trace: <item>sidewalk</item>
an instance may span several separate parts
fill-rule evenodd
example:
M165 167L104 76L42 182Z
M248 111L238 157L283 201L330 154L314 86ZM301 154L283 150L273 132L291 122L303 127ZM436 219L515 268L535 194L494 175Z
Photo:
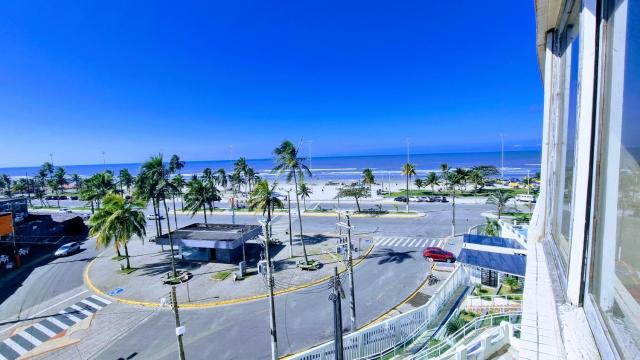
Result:
M142 243L133 239L129 244L129 250L131 266L138 269L127 275L120 272L120 263L124 264L124 260L120 261L111 260L115 255L115 249L110 249L94 260L85 271L85 281L92 290L117 301L138 305L159 306L160 298L167 297L171 286L162 284L162 276L171 271L168 247L162 252L159 245L149 242ZM176 260L177 269L190 271L194 276L188 282L177 286L177 294L181 307L190 308L215 306L259 299L267 296L266 278L257 272L257 263L262 248L254 239L246 243L247 274L243 280L234 281L233 273L237 270L237 264L210 263ZM316 284L325 280L333 274L333 268L337 265L340 272L346 268L338 255L334 254L337 238L330 234L316 234L312 236L304 235L308 256L320 260L324 265L316 271L304 271L297 268L296 263L302 256L302 248L299 240L294 239L293 248L294 257L289 259L289 244L272 245L271 250L275 270L274 277L276 294ZM354 261L358 255L366 256L370 247L360 252L354 252Z

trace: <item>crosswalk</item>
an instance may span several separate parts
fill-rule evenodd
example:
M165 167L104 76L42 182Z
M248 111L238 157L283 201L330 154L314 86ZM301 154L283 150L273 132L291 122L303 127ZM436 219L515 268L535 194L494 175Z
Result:
M31 325L0 343L0 360L15 360L32 350L43 343L57 336L61 333L77 323L92 315L109 304L109 301L96 295L92 295L39 322Z
M375 237L375 245L379 246L398 247L402 247L422 249L428 247L441 247L445 239L426 238L404 237Z

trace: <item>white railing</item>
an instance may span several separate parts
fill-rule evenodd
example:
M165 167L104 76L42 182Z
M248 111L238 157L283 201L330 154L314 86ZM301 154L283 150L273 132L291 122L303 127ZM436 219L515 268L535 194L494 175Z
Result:
M509 297L505 295L484 295L482 296L468 296L465 300L465 309L474 312L488 310L497 310L501 312L521 310L522 305L522 301L520 300L509 299Z
M501 227L501 236L503 237L515 239L522 247L526 249L528 248L527 239L522 233L520 233L516 227L514 227L512 223L502 220L500 220L499 223Z
M432 320L436 318L438 313L460 286L468 284L468 276L464 267L460 266L453 271L427 303L417 308L346 335L343 339L344 355L345 360L368 358L375 358L401 347L412 341L425 330ZM293 356L289 359L302 360L335 360L334 347L334 342L330 341L311 349Z
M511 344L514 338L514 324L504 321L497 327L479 335L474 341L459 346L449 353L437 358L437 360L456 360L460 359L475 360L483 360L491 357L506 345Z
M437 344L424 349L412 356L407 358L407 360L423 360L436 358L441 359L447 359L451 356L442 356L447 354L452 355L456 353L459 347L452 351L452 347L461 342L467 337L478 333L478 330L498 326L505 322L510 323L520 323L521 311L509 311L507 312L490 314L478 317L466 324L459 330L443 339ZM473 345L479 343L482 337L481 335L479 338L468 342L467 349L475 350Z

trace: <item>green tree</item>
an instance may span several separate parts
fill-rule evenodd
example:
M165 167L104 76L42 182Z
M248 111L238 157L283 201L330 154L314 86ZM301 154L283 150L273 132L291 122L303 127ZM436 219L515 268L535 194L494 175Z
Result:
M486 181L485 175L480 171L478 170L472 170L469 174L469 181L471 181L474 187L474 192L477 192L484 188Z
M432 190L432 193L435 193L435 186L438 185L439 181L437 174L434 172L429 172L424 180L424 186L431 186Z
M7 196L11 198L12 196L12 181L10 177L6 174L1 174L0 177L0 190Z
M363 170L362 179L362 183L367 186L368 186L370 191L372 186L375 182L375 177L372 170L370 168L366 168Z
M415 167L414 165L410 163L405 163L407 164L404 164L401 170L402 174L406 177L406 195L407 199L406 206L406 211L408 214L409 210L409 187L411 176L416 175Z
M248 203L249 210L262 210L263 214L267 213L267 223L271 223L272 213L276 208L283 208L284 206L281 200L277 196L275 189L276 185L275 181L271 187L267 180L260 180L255 186L251 194ZM268 226L266 231L269 231ZM268 244L264 245L268 247Z
M466 325L466 321L459 316L453 318L448 321L445 327L446 329L447 335L450 335L455 333L460 330Z
M306 183L302 182L301 182L298 189L298 194L303 200L304 207L305 211L307 210L306 205L306 198L310 197L311 193L312 195L312 191L311 189Z
M482 231L483 234L487 236L499 236L501 231L501 226L500 226L498 221L497 220L486 218L486 223Z
M51 184L58 194L57 203L58 208L60 208L60 196L63 190L64 190L64 186L68 184L68 182L65 169L62 167L57 167L53 175Z
M287 176L287 182L289 182L293 179L295 189L298 189L298 179L303 180L305 173L311 178L311 172L308 167L304 164L305 158L298 156L298 150L291 141L285 140L274 151L276 165L274 169L277 173L281 174L286 172ZM296 200L300 231L300 236L303 252L305 264L309 263L303 236L302 221L298 192L296 190Z
M131 174L128 169L124 168L119 171L119 177L118 182L120 186L120 190L123 194L126 187L127 193L131 193L130 192L134 182L134 178Z
M104 247L109 246L113 241L116 248L123 246L125 251L126 265L127 269L131 269L127 244L132 237L136 236L143 240L146 233L145 229L146 223L145 217L142 208L145 204L137 202L126 201L121 197L114 194L106 196L103 201L103 207L94 214L90 219L90 235L96 237L96 243L97 247Z
M511 289L511 291L517 291L520 287L520 283L517 277L509 276L503 279L503 284L509 286Z
M184 200L182 199L183 191L186 185L186 182L184 178L181 174L176 174L171 180L171 181L176 189L176 195L177 195L181 198L181 202L182 204L181 209L184 210Z
M370 195L370 189L366 187L362 184L358 183L356 184L340 188L338 191L338 197L354 197L357 206L358 212L361 212L361 208L359 203L359 199L369 197Z
M170 159L168 168L169 172L173 174L181 172L179 171L187 164L183 161L182 161L178 155L174 154Z
M215 176L216 184L220 186L224 192L224 190L228 185L228 180L226 172L224 168L219 168L216 172Z
M187 184L187 190L184 196L185 209L190 212L192 218L198 211L203 210L205 224L207 224L207 214L206 210L209 209L211 213L214 207L214 203L216 200L220 200L215 186L210 186L207 182L197 178L193 178Z
M79 174L75 173L71 175L71 181L74 185L77 192L79 192L81 187L82 187L83 181L83 179Z
M441 179L446 189L450 188L449 187L449 183L448 182L449 178L450 166L446 163L442 163L440 166L441 175Z
M419 178L417 178L414 180L414 184L418 190L419 190L426 185L424 185L424 180Z
M79 193L80 197L83 201L91 201L92 213L94 212L94 203L99 210L100 208L101 200L108 194L116 190L116 186L114 182L112 173L107 171L95 174L84 181Z
M490 195L488 199L487 198L487 203L497 206L498 215L498 219L500 219L503 212L508 203L513 197L511 193L498 190Z

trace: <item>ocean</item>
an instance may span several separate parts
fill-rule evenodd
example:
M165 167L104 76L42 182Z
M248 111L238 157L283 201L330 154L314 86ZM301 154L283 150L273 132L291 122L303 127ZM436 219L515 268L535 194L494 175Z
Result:
M407 155L372 155L364 156L315 157L306 160L306 165L310 167L313 175L311 180L344 180L359 179L364 168L371 168L377 177L396 179L402 176L400 170L403 164L407 162ZM500 169L501 165L501 152L467 152L463 153L412 154L408 160L416 166L418 176L422 177L431 171L439 171L440 164L447 163L454 168L458 167L467 168L479 165L493 165ZM504 156L504 178L521 178L529 173L532 175L540 171L541 151L505 151ZM120 169L126 168L135 176L138 172L141 163L126 163L122 164L63 165L68 174L78 174L82 176L89 176L106 169L111 170L117 175ZM228 172L232 170L234 160L190 161L186 160L186 165L180 172L185 176L201 173L203 169L208 167L215 171L220 168L224 168ZM248 164L262 177L271 178L276 176L272 171L274 164L273 158L266 159L247 159ZM0 168L0 174L6 174L12 177L34 176L40 167L14 167L12 168Z

